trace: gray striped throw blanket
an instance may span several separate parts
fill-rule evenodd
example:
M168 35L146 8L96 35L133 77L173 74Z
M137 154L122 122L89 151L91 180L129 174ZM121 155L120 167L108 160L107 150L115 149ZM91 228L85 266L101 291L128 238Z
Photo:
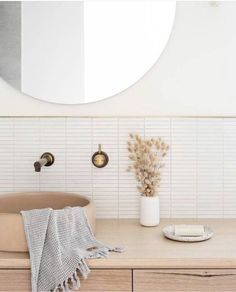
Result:
M102 258L107 256L110 250L120 252L122 248L110 248L97 241L92 232L83 209L79 207L68 207L61 210L54 210L50 208L42 209L38 209L27 211L22 211L23 220L28 247L30 255L31 269L31 276L32 292L60 291L69 291L80 287L80 281L79 276L86 278L90 271L84 259L95 258Z

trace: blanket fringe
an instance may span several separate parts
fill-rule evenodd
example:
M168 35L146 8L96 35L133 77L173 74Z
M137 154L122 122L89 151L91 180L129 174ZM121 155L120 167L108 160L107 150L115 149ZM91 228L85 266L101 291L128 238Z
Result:
M80 279L78 275L79 274L81 275L83 279L86 279L88 275L90 272L90 270L85 260L83 259L82 258L78 264L78 266L72 276L70 277L65 281L57 286L53 291L54 292L69 292L72 290L79 290L80 286L81 286Z
M88 258L106 258L108 256L109 252L109 248L105 247L100 247L96 249L95 249L91 252L88 254Z
M81 284L79 276L79 274L81 275L83 279L86 279L88 275L90 272L90 270L84 258L81 258L79 262L75 272L73 273L71 277L70 277L62 283L61 283L52 291L55 292L69 292L72 290L79 290ZM104 258L108 256L110 250L111 251L118 252L122 252L126 249L123 247L115 247L111 248L103 247L93 249L90 253L89 251L87 258Z

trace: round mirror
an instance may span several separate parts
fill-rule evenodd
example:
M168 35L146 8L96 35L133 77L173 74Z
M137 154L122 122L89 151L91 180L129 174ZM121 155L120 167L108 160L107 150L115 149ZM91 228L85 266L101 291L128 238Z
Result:
M46 101L65 104L79 104L97 101L114 95L126 89L140 79L155 63L165 47L171 32L175 15L175 1L152 1L142 0L122 1L118 0L104 1L0 1L0 76L16 88L28 95Z

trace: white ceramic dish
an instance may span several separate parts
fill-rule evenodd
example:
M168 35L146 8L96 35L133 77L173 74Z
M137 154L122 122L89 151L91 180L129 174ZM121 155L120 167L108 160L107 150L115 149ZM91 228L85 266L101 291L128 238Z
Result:
M205 231L203 235L201 236L193 236L195 237L187 236L176 236L174 232L175 228L174 229L174 225L169 225L163 228L163 232L164 236L172 240L184 242L198 242L207 240L211 238L213 234L213 233L212 229L206 226L204 226L204 231Z

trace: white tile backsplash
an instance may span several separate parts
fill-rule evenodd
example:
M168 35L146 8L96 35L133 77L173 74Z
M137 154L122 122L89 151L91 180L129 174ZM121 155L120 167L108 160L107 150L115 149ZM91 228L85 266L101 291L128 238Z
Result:
M171 216L178 218L179 217L196 217L197 190L196 183L197 176L196 159L197 143L196 126L196 119L192 118L181 119L173 118L171 121Z
M138 218L139 204L139 196L136 190L136 182L132 173L127 173L126 169L128 165L126 143L130 132L140 133L144 137L161 137L171 146L169 154L165 162L162 183L159 191L162 217L190 217L194 218L213 217L227 218L236 216L236 118L169 118L165 117L115 118L82 118L76 117L62 118L0 118L0 194L11 192L41 190L54 190L81 193L93 199L96 205L97 216L101 218ZM55 164L48 168L44 167L41 173L34 173L33 163L42 153L47 151L52 152L55 156ZM100 142L103 149L108 153L110 160L106 168L100 169L95 168L91 162L91 156L97 149Z

